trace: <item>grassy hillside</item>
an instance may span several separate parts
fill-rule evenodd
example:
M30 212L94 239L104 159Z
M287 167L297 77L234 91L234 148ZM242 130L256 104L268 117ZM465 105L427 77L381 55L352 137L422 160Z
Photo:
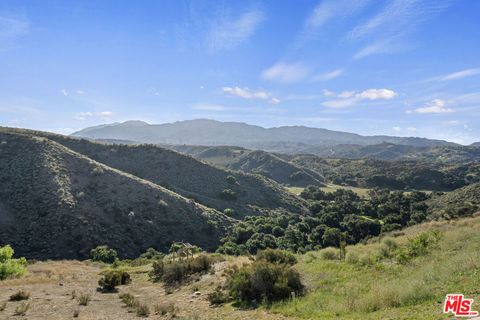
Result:
M289 192L273 181L258 175L248 174L220 169L186 155L152 145L112 145L58 135L42 132L34 132L34 134L44 136L92 159L167 188L177 193L210 207L222 211L228 208L233 209L235 218L241 218L247 215L256 215L261 214L263 210L280 209L302 214L307 211L304 201ZM233 193L224 194L228 191Z
M366 245L347 246L347 261L327 260L324 253L328 249L299 256L300 262L297 266L310 290L306 296L274 305L270 311L298 319L451 319L452 315L442 315L443 301L447 293L463 293L466 297L475 299L474 310L478 310L480 278L480 217L456 221L433 222L415 226L396 233L389 242L381 239L373 239ZM438 231L439 240L428 243L425 250L405 263L399 263L395 257L388 257L387 243L394 243L401 250L409 250L418 243L411 239L421 239L420 233Z
M229 169L238 170L249 173L258 173L279 183L288 186L301 187L305 187L309 185L323 185L323 177L318 173L308 169L300 167L294 164L284 160L274 154L259 150L253 151L237 147L224 146L214 147L192 146L168 146L168 147L180 152L194 156L196 158L201 159L218 166Z
M156 184L109 167L77 153L57 143L45 138L17 133L1 129L0 135L0 244L8 243L15 247L19 255L35 258L87 258L90 249L102 244L107 244L117 249L122 256L136 256L149 247L164 249L168 248L172 241L187 241L205 248L212 248L216 246L226 227L231 224L231 220L222 213L198 204Z

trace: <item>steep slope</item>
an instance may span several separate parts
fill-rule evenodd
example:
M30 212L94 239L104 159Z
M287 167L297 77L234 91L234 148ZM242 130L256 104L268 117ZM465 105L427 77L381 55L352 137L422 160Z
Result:
M432 218L452 218L470 215L480 210L480 183L476 183L442 195L438 195L429 201L429 213Z
M310 185L323 185L323 177L319 174L313 171L299 167L282 159L275 155L261 150L253 151L237 147L222 146L212 147L179 145L175 146L166 146L183 153L192 155L196 158L201 159L218 166L234 170L238 170L249 173L257 173L269 178L279 183L290 186L303 187Z
M276 183L259 175L248 174L220 169L186 155L152 145L111 145L47 133L35 132L36 135L42 135L94 160L165 187L175 192L205 205L222 211L228 208L233 209L235 218L242 218L247 215L259 215L265 210L281 209L296 213L304 213L308 211L303 200L293 195Z
M125 257L135 257L149 247L165 249L174 241L187 241L207 249L214 248L227 227L232 223L231 219L219 212L198 204L153 183L109 167L90 159L46 138L5 129L0 129L0 245L8 243L15 247L18 255L33 258L87 258L90 249L98 245L106 244L116 249Z
M119 139L136 141L146 143L182 144L201 145L230 145L269 151L281 151L277 148L287 149L294 147L297 152L300 143L309 146L329 146L341 144L347 144L368 145L384 143L391 143L418 146L456 145L445 141L411 137L367 136L318 128L312 128L301 126L293 126L273 128L264 128L243 123L231 122L225 122L203 119L198 119L165 124L158 124L152 125L139 121L129 121L122 123L117 123L84 129L73 134L75 136L96 139Z

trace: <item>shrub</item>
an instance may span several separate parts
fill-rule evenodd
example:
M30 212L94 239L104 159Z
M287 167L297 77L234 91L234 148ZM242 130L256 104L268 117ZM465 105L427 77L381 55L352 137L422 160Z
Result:
M188 260L174 261L166 264L161 261L153 262L152 269L149 273L150 278L154 281L163 281L168 286L184 282L191 274L208 272L210 270L213 263L213 258L205 254L202 254L194 258Z
M14 277L19 277L27 272L25 266L27 262L25 258L13 259L14 251L9 244L5 246L0 248L0 280L3 280L7 278Z
M321 258L325 260L335 260L339 259L339 255L337 250L333 248L325 248L327 249L323 249L320 253Z
M409 240L408 244L404 247L397 249L396 254L396 259L401 263L405 263L409 262L412 258L425 255L429 253L432 247L436 245L441 237L441 234L437 231L427 231L419 234L415 237Z
M106 263L113 263L117 258L117 254L116 250L112 249L107 246L97 246L96 248L91 250L90 254L92 261L98 261Z
M119 297L124 304L125 304L127 308L132 309L136 309L139 304L138 300L131 294L129 293L123 293L119 295Z
M169 312L172 316L176 314L177 310L174 303L170 302L165 302L163 303L162 303L155 305L154 309L156 314L165 315Z
M23 302L18 306L16 308L14 314L17 316L21 316L25 315L28 310L29 310L31 304Z
M293 265L297 263L297 259L296 258L293 254L289 252L284 250L272 249L264 249L266 250L259 251L256 256L257 261L258 260L263 260L272 263Z
M9 300L11 301L15 301L28 300L30 297L30 293L26 291L22 290L21 290L10 296Z
M145 253L141 254L139 258L147 259L151 260L155 259L156 260L162 259L164 256L164 254L158 251L153 248L148 248Z
M301 281L299 273L286 264L276 264L263 261L256 261L250 265L239 268L234 268L228 271L228 276L227 285L230 291L230 295L236 300L242 302L249 303L254 300L269 302L286 299L290 297L292 293L299 295L303 294L304 287Z
M359 258L357 254L353 252L348 252L346 255L345 261L350 264L358 264L359 262Z
M226 292L225 293L219 285L215 290L207 295L207 298L211 305L220 305L225 303L229 301L229 296Z
M104 272L102 277L98 282L98 283L101 287L102 291L114 291L116 286L121 285L125 285L131 283L131 280L130 275L128 272L120 270L109 270L105 272Z
M164 262L161 260L159 260L152 263L152 269L148 274L151 280L155 282L160 281L161 281L162 278L164 273Z
M237 184L237 180L234 176L230 175L229 174L226 178L226 181L230 184L234 185Z
M223 210L223 213L228 216L230 217L234 216L235 212L235 210L230 208L227 208Z
M81 293L77 298L78 304L82 306L87 306L91 299L91 295L87 293Z
M136 309L136 312L137 316L141 316L148 317L148 316L150 313L149 307L145 304L139 304Z
M237 199L237 195L236 194L233 190L229 189L225 189L220 193L220 197L223 199L230 201L235 201Z

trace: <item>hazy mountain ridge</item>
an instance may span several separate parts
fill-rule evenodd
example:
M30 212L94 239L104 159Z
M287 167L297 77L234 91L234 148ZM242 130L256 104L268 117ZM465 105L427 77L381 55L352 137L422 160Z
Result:
M221 145L229 145L271 151L276 151L270 148L278 144L303 144L307 146L330 146L342 144L370 145L384 143L390 143L419 146L455 145L454 143L438 140L410 137L372 136L363 136L356 134L323 129L300 126L290 126L269 128L234 122L225 122L203 119L197 119L164 124L149 124L138 121L130 121L88 128L76 132L71 135L75 136L96 139L117 139L137 141L144 143L183 144L216 146Z
M11 243L16 249L18 254L33 258L86 258L91 248L103 244L111 245L118 249L122 256L135 257L149 247L166 248L174 241L188 241L207 248L214 248L227 227L234 221L217 211L198 204L158 185L112 168L77 153L47 138L0 129L0 180L2 185L0 196L0 243Z

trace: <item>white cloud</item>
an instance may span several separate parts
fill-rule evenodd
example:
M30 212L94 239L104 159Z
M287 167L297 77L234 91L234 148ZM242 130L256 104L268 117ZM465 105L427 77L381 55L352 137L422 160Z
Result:
M343 98L348 98L353 97L356 93L356 91L345 91L341 92L338 96L340 98L345 99Z
M397 132L400 132L401 130L402 129L398 126L396 126L392 127L393 130Z
M324 25L328 22L341 17L346 17L350 16L354 14L360 9L368 4L368 0L359 1L343 0L323 0L315 7L313 11L307 19L305 24L307 28L312 29L316 29Z
M289 64L280 62L267 69L262 72L261 77L266 80L270 80L285 83L291 83L299 81L305 78L309 72L305 66L300 63L293 63Z
M225 15L219 18L214 20L207 38L210 50L212 52L224 50L229 50L234 48L252 36L258 26L264 19L264 13L258 10L251 10L235 18Z
M416 132L417 130L417 128L415 127L408 127L407 130L411 132Z
M270 103L275 104L275 105L280 103L281 101L280 99L276 98L271 98L270 101Z
M323 106L331 108L344 108L352 106L363 100L389 100L394 98L398 95L395 91L388 89L369 89L358 93L355 91L345 91L336 96L340 99L326 101L322 103Z
M371 44L364 47L354 54L353 58L356 60L364 58L371 55L384 53L388 53L393 52L398 50L399 46L395 44L394 43L394 38L390 39L375 42Z
M344 71L342 70L344 69L337 69L332 71L316 75L313 78L314 81L325 81L333 79L338 77L342 75Z
M68 91L65 89L63 89L59 91L65 96L68 96Z
M226 109L225 106L221 105L211 104L205 104L199 103L201 104L196 104L192 106L192 109L196 110L209 111L223 111Z
M392 90L386 89L369 89L362 92L358 95L360 99L378 100L380 99L387 100L391 99L397 96L398 94Z
M335 96L335 93L332 91L325 89L324 90L323 88L322 93L325 97L330 97Z
M421 114L433 114L450 113L454 112L454 110L449 108L446 108L446 103L444 100L438 99L433 99L427 106L419 108L413 110L413 112ZM411 111L406 113L412 113L412 111L408 110Z
M245 88L241 88L236 86L237 87L224 87L222 88L223 92L239 97L246 99L252 99L267 100L267 99L273 104L277 104L281 102L278 98L272 96L269 92L261 90L256 91L250 89L246 87Z
M103 120L108 120L112 115L113 117L113 112L109 111L103 111L99 112L79 112L75 114L74 119L81 121L85 120L88 118L95 118L93 117L99 118Z
M254 91L247 88L233 87L223 87L222 89L223 91L232 95L247 99L268 99L269 95L267 92L263 91Z
M455 80L460 79L467 77L475 76L476 75L480 75L480 68L475 68L473 69L468 69L456 72L439 77L438 80L443 81Z
M83 95L85 92L81 89L77 89L76 92L77 95Z

